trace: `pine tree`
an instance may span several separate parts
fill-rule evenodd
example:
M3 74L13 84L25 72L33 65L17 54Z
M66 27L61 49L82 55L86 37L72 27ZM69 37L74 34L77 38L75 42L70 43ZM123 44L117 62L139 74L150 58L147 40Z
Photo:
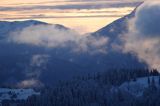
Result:
M152 79L151 86L152 90L156 90L157 89L156 86L154 77L152 77Z
M155 85L155 81L154 77L152 77L152 81L151 84L154 85Z
M160 75L159 77L159 83L158 81L160 87Z
M150 77L148 77L148 86L150 86Z
M133 81L137 81L135 72L133 76Z

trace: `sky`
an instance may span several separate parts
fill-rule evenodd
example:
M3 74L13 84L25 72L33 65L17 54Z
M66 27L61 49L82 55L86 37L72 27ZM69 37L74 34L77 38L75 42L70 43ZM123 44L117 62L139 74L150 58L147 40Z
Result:
M86 33L93 32L101 28L102 27L107 25L117 19L124 16L125 15L130 13L137 6L143 1L141 0L1 0L0 3L0 21L19 21L32 19L35 20L43 21L49 23L56 24L60 24L73 29L81 33Z

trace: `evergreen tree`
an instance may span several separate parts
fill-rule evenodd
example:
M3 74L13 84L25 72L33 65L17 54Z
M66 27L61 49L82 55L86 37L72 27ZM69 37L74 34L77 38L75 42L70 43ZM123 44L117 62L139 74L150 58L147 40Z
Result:
M158 82L160 87L160 75L159 77L159 81Z
M150 77L148 77L148 86L152 85L151 84L150 81Z
M153 91L157 89L156 86L154 77L152 77L151 88Z

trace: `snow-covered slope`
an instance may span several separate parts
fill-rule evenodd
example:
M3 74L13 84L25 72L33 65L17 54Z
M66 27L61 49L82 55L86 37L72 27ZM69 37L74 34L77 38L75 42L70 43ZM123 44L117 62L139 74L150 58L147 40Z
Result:
M26 100L29 96L36 95L40 95L40 93L38 92L36 92L32 89L14 89L4 88L0 88L0 102L2 102L4 100Z
M138 96L142 96L143 92L145 89L146 88L152 84L154 79L155 85L156 87L160 88L159 80L159 76L152 76L150 77L145 77L136 79L136 81L132 81L123 83L119 88L122 90L123 90L132 94L133 95ZM148 83L149 82L151 83Z

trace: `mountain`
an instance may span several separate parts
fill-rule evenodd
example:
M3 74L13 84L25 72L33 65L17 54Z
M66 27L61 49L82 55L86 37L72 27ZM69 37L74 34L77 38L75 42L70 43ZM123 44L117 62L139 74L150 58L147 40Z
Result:
M70 75L71 76L80 74L82 68L78 65L64 59L58 58L56 54L57 54L56 50L51 50L43 47L39 47L30 45L20 44L14 43L10 43L5 40L6 37L10 35L10 33L18 30L22 30L24 28L35 25L52 25L42 22L33 20L29 20L27 21L17 21L13 22L1 21L0 24L0 50L1 48L0 55L0 82L0 86L18 86L21 82L32 79L40 79L43 83L48 84L52 84L59 81L61 79L68 79ZM66 27L61 25L55 24L56 28L65 30L69 30L70 29ZM25 88L29 85L24 85ZM63 53L65 51L59 50ZM32 88L34 85L32 86L31 84Z
M93 36L102 36L109 37L110 41L109 40L110 44L110 48L112 43L122 44L123 42L120 41L119 36L119 35L123 35L123 34L127 33L128 29L128 23L127 23L129 19L133 18L135 15L136 9L134 10L129 14L117 20L116 20L108 25L103 27L103 28L100 29L95 32L92 33Z
M34 20L28 20L26 21L16 21L12 22L4 21L0 21L0 37L5 37L9 34L14 31L21 30L24 28L34 25L50 25L47 23ZM68 29L68 28L58 24L55 24L56 27L62 29Z
M60 80L64 80L69 79L75 76L83 75L87 73L91 73L104 71L112 69L135 69L144 68L148 66L144 63L139 61L139 59L134 55L130 53L124 53L121 51L114 50L112 47L112 43L115 42L121 44L120 40L118 39L118 35L123 33L127 31L127 20L135 15L133 11L132 13L122 18L91 34L93 36L105 36L109 37L109 45L105 45L108 49L107 54L98 53L94 55L92 55L87 52L79 53L71 52L70 47L65 47L49 48L24 44L13 43L9 43L2 39L7 37L10 33L15 31L20 30L29 26L38 25L52 25L42 22L33 20L9 22L3 21L0 22L0 38L1 36L0 47L1 50L0 55L0 85L10 86L14 86L22 82L22 81L26 81L32 79L39 80L42 84L47 85L54 85ZM64 26L55 24L58 29L68 30L72 30Z
M115 50L114 45L122 46L124 42L123 43L119 36L123 36L123 34L127 33L128 29L128 20L134 17L135 16L136 8L134 11L127 15L119 19L104 27L100 29L93 33L92 34L91 32L92 36L105 37L109 38L109 42L107 46L108 46L108 54L104 57L107 59L104 59L110 61L110 62L113 66L115 63L117 67L122 68L126 68L130 67L135 68L135 67L140 68L147 66L144 61L144 64L143 62L139 62L137 57L135 57L137 56L131 53L125 53L122 51L118 49L119 50ZM105 63L106 65L108 64L106 63Z
M47 23L37 21L31 20L27 20L29 21L21 21L23 22L19 21L10 22L6 21L0 21L0 37L4 37L8 35L10 32L18 30L22 30L24 28L32 25L47 24Z
M113 39L117 38L119 34L122 34L127 32L128 31L127 22L127 21L135 16L136 9L134 10L129 14L117 20L116 20L108 25L107 25L100 29L95 32L91 33L95 36L107 36Z

